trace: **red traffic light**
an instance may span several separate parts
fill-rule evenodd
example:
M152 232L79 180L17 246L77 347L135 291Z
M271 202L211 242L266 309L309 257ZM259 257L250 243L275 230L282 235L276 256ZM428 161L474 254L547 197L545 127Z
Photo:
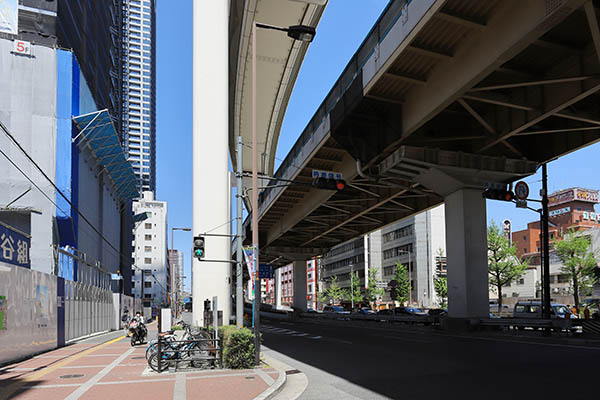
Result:
M342 191L345 187L345 181L341 179L335 180L337 179L322 177L316 177L313 181L312 186L319 189L331 190Z
M483 192L482 196L487 199L490 199L504 201L512 201L515 197L514 193L510 190L494 189L487 189Z

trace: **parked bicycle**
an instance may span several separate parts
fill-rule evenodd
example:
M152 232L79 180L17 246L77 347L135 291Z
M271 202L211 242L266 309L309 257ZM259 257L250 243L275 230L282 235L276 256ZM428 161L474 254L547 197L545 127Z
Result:
M177 366L181 362L187 362L191 367L198 368L207 368L216 365L220 359L219 355L220 349L218 345L218 339L213 339L209 333L193 327L180 321L180 325L184 326L184 333L183 340L176 340L173 330L159 334L157 339L152 341L146 351L146 357L150 366L154 371L161 372L165 370L173 363ZM160 369L159 366L159 340L161 349L160 354Z

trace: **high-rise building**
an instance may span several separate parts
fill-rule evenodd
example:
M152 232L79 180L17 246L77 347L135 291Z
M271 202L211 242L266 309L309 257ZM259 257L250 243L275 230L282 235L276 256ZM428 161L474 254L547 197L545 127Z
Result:
M58 0L58 23L56 29L56 36L61 47L71 49L79 62L82 72L86 79L98 109L108 109L109 113L118 132L123 131L120 125L121 105L121 40L123 34L121 27L122 0L91 1L87 0ZM52 2L43 2L36 0L30 0L32 5L45 4L52 4Z
M155 64L156 33L155 8L155 0L122 0L123 4L122 53L123 66L122 71L122 129L124 146L128 152L128 158L134 169L140 191L156 191L156 174L155 95L156 91L155 84L156 71Z
M134 266L132 284L135 297L144 299L144 307L159 307L167 302L167 294L170 290L170 273L167 260L167 203L154 200L153 192L145 191L141 199L133 201L133 211L135 215L147 213L148 218L137 223L134 228L133 251L132 259Z
M97 2L71 0L67 1L12 0L3 2L0 29L0 121L23 148L23 153L0 131L0 146L7 155L0 160L0 168L4 173L0 188L0 204L11 204L11 207L0 207L0 222L31 235L30 267L41 272L58 275L66 279L106 287L129 294L127 285L121 287L107 275L120 273L129 281L131 242L131 198L135 196L135 176L124 155L118 139L118 96L111 102L111 97L120 86L110 78L120 67L119 57L113 57L120 48L120 0ZM26 158L24 152L31 156L37 166Z
M175 249L169 249L169 256L170 276L171 302L178 305L183 302L183 253Z

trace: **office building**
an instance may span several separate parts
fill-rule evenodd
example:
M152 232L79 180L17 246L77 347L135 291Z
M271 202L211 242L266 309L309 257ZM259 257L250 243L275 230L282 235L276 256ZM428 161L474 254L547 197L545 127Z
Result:
M406 266L409 273L411 284L409 303L427 307L435 307L440 303L434 291L433 281L437 275L445 276L445 251L446 247L444 209L443 205L399 221L379 230L333 247L322 260L323 266L320 279L325 287L329 286L334 276L342 288L350 289L350 273L358 273L361 289L368 285L369 269L377 268L376 277L378 281L388 282L394 279L396 263L400 262ZM392 304L387 291L378 304Z
M152 192L148 191L142 193L142 198L133 202L133 215L147 214L147 218L135 224L134 231L132 260L134 265L132 284L135 298L143 298L145 307L157 308L168 304L167 294L170 290L170 274L167 257L167 203L162 201L156 201Z
M155 0L123 0L122 76L122 128L124 145L128 151L129 159L134 169L140 191L156 191L156 127L155 114L156 70L155 63L156 35Z

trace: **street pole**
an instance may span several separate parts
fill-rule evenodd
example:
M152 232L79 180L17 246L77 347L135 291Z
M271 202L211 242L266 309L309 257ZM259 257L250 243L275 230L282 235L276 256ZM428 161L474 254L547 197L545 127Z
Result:
M411 250L408 250L409 260L409 305L408 303L409 307L412 303L412 256L411 258L412 253Z
M242 234L243 224L242 215L243 171L242 155L243 151L243 147L242 136L238 136L237 149L237 168L236 184L237 188L236 205L236 231L237 239L236 259L237 263L236 268L236 324L238 328L243 328L243 273Z
M256 22L253 20L252 29L252 197L252 218L251 222L252 228L252 242L254 249L255 284L254 295L254 328L255 336L254 340L255 350L255 365L260 365L260 341L259 337L260 325L261 283L259 277L259 245L258 222L258 192L257 159L257 151L258 145L257 141L256 120L256 46L257 41L256 38L257 29Z
M549 223L548 204L549 202L548 197L547 166L544 162L542 166L542 223L543 245L543 315L545 319L550 319L550 313L551 301L550 296L550 283L549 248L549 229L548 227Z
M355 310L354 309L354 300L353 275L353 264L350 265L351 269L350 283L351 287L351 311Z

